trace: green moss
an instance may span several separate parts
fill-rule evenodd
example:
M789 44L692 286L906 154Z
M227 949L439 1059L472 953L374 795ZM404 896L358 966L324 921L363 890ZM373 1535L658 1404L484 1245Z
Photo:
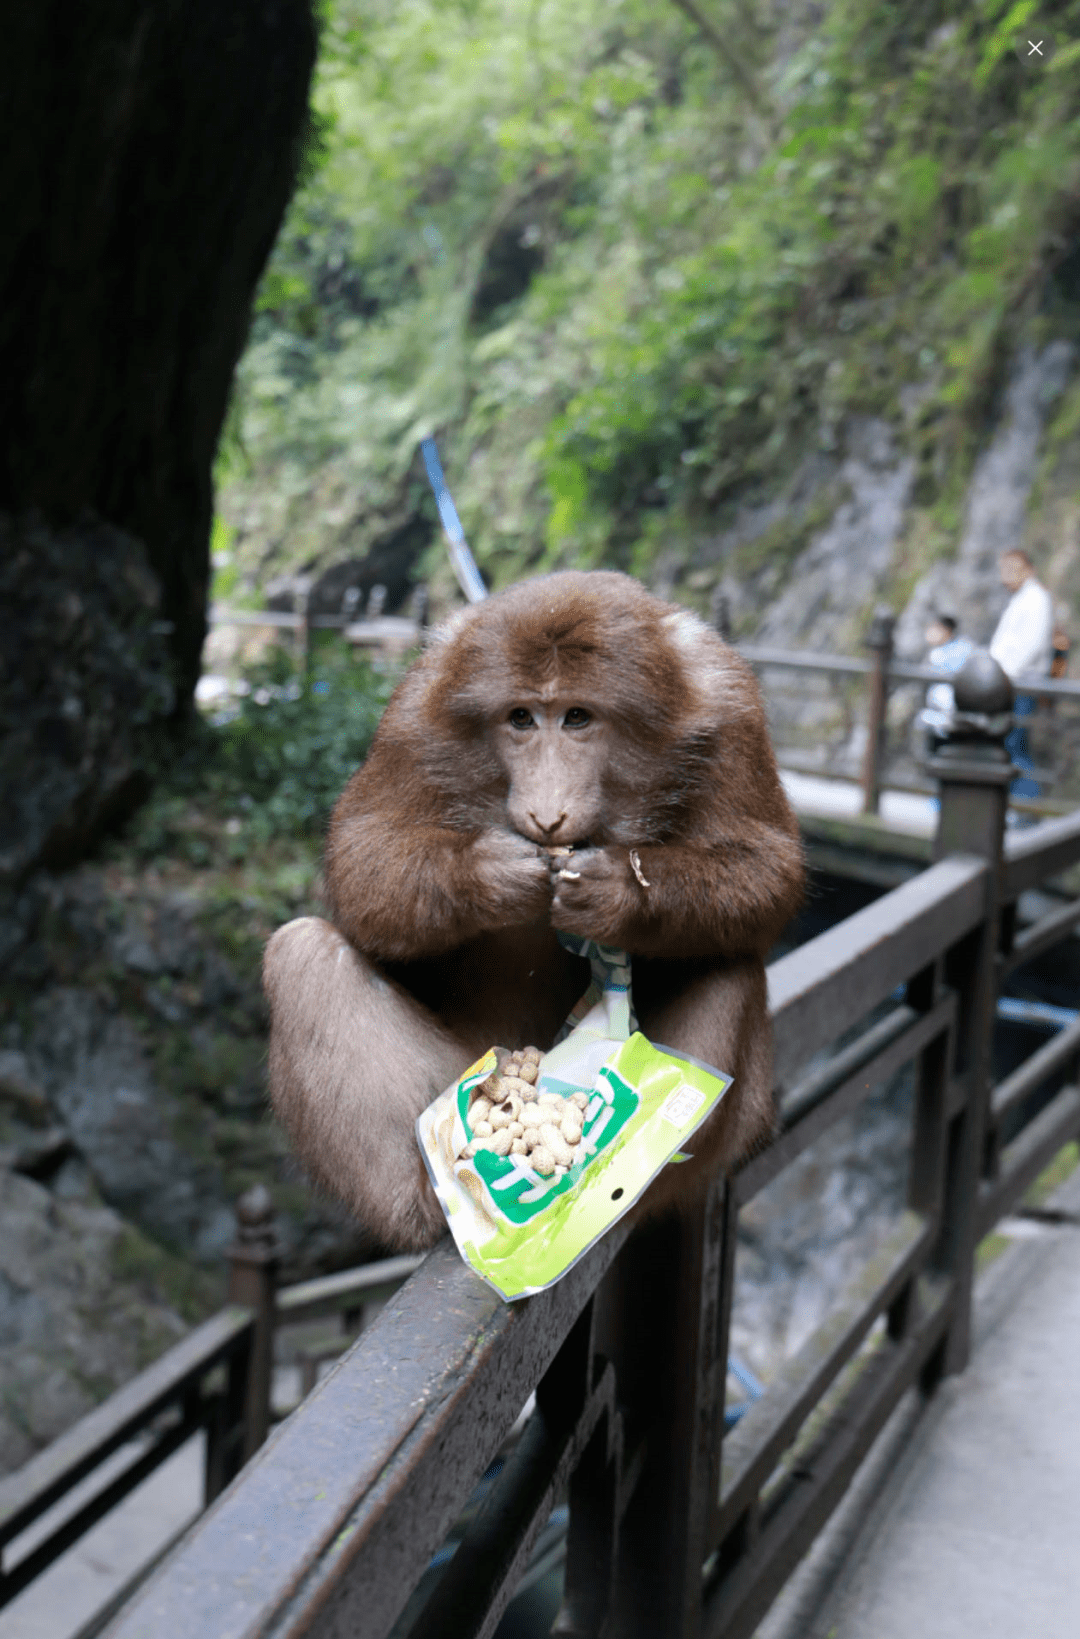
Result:
M976 1272L980 1273L1006 1251L1013 1243L1005 1236L995 1233L991 1233L982 1240L977 1247L975 1264Z
M766 567L770 572L772 596L781 589L799 556L815 534L826 526L849 493L848 487L838 482L822 486L806 506L787 511L775 524L752 540L741 544L734 550L729 561L732 572L738 575L751 576Z
M1024 1205L1028 1207L1041 1207L1053 1192L1073 1174L1080 1162L1080 1146L1074 1141L1064 1146L1049 1165L1030 1186L1024 1197Z
M197 1268L152 1240L129 1223L121 1228L112 1251L111 1264L112 1274L118 1282L134 1286L148 1301L165 1304L190 1323L195 1324L214 1312L223 1300L223 1288L220 1274Z

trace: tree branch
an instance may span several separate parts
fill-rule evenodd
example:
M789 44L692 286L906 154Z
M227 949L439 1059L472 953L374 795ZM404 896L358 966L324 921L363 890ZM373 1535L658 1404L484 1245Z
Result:
M696 27L721 60L734 76L754 109L772 131L776 130L774 112L762 92L756 76L736 46L729 42L710 20L703 14L694 0L671 0Z

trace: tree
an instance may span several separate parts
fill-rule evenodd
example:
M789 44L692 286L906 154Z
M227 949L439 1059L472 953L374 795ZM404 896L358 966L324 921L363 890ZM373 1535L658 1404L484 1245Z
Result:
M17 881L33 864L76 856L135 790L148 736L183 718L192 696L204 633L212 498L211 466L256 287L296 180L308 134L308 92L316 45L310 0L37 0L10 10L0 71L0 122L5 156L0 254L0 642L0 880Z

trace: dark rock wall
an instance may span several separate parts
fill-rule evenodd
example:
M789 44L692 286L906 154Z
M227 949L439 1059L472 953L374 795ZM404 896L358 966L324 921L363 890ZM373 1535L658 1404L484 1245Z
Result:
M0 810L0 882L18 879L33 863L61 864L113 814L138 797L141 783L137 757L138 740L172 711L175 701L166 637L160 617L161 585L139 540L98 521L56 529L27 512L17 522L0 514L0 787L6 795ZM0 963L6 952L0 923Z
M34 614L22 635L18 672L37 677L52 661L64 674L65 723L90 720L102 703L113 759L72 751L72 731L56 732L55 700L38 701L5 675L2 733L17 719L18 743L0 747L5 769L32 739L26 780L44 782L48 794L25 801L42 812L15 853L21 868L34 843L66 833L66 850L77 853L109 811L117 763L134 762L148 716L182 716L196 681L204 632L212 500L211 467L258 280L295 181L308 131L307 96L316 47L310 0L40 0L10 8L0 62L0 124L5 159L0 184L0 512L8 515L0 550L16 562L17 597ZM65 577L100 611L92 644L80 616L43 618ZM146 598L113 595L118 555L155 591ZM143 630L149 605L166 642L152 658L155 680L147 680ZM137 631L125 655L129 614L136 610Z

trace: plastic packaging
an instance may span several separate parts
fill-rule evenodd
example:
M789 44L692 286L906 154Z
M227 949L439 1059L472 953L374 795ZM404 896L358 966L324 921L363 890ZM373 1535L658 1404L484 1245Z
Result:
M710 1114L731 1083L731 1077L648 1041L635 1027L630 990L630 961L624 951L561 935L566 947L590 959L594 980L567 1020L561 1039L541 1059L535 1093L589 1094L572 1164L541 1177L524 1154L499 1155L486 1148L463 1154L476 1140L469 1118L470 1103L499 1066L499 1054L493 1048L428 1107L417 1120L417 1135L424 1161L462 1257L507 1300L515 1300L553 1285L636 1201L664 1165L682 1159L680 1148Z

